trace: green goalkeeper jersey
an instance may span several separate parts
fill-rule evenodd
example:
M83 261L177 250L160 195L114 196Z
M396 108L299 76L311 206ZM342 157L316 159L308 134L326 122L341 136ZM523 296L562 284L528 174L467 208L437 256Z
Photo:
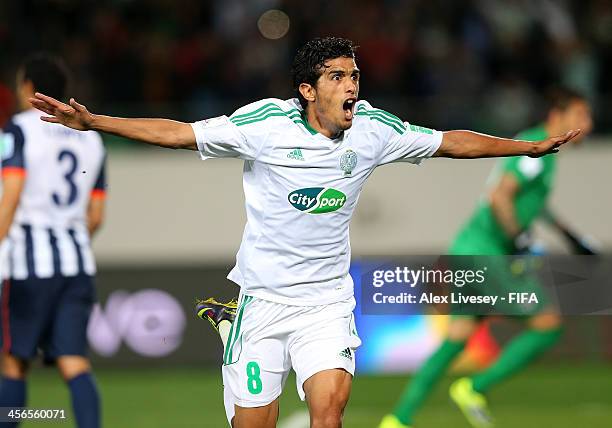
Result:
M515 199L515 215L521 229L525 230L529 228L537 217L543 212L552 188L556 167L556 159L554 155L547 155L540 158L531 158L526 156L510 157L498 161L488 181L489 185L493 187L504 174L512 174L519 183L519 189ZM488 198L484 196L480 201L474 213L458 234L450 249L450 254L469 255L474 255L478 254L487 255L510 254L514 249L513 243L498 222L493 212ZM531 141L540 141L549 137L543 125L520 132L516 138Z

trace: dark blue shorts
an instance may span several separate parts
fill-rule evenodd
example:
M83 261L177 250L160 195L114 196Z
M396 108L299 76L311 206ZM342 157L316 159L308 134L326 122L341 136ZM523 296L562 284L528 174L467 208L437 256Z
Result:
M87 351L87 327L92 308L96 297L93 278L85 274L73 277L59 277L47 279L6 280L3 284L0 299L0 337L3 351L26 360L36 357L38 350L42 351L46 361L52 361L61 356L68 355L76 355L85 356Z

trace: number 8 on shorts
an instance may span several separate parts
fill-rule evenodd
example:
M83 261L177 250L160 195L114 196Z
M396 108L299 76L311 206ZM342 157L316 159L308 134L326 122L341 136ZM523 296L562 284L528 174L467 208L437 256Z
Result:
M258 363L254 361L250 361L246 366L247 376L247 382L248 390L251 394L256 395L262 392L262 381L260 375L260 368Z

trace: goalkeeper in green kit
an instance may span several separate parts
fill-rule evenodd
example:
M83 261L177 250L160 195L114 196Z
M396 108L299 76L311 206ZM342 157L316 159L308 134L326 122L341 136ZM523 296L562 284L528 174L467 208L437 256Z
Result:
M542 218L565 236L574 251L579 254L594 254L593 250L558 220L547 207L555 176L557 160L555 156L548 155L540 158L514 157L499 160L492 174L488 190L471 217L459 232L450 248L450 255L471 255L500 256L526 253L530 245L529 230L536 219ZM524 322L524 330L505 346L497 360L486 369L472 376L458 379L450 387L450 398L457 404L472 426L482 428L493 426L485 396L489 390L524 368L556 343L561 335L561 318L557 310L548 305L545 300L528 309L519 319ZM466 343L484 317L473 315L461 315L451 309L452 315L446 338L418 371L402 395L393 412L384 417L378 428L413 428L414 416L448 368L464 348ZM578 141L592 130L591 107L581 94L565 88L559 88L550 93L547 115L542 125L521 132L516 138L532 141L538 141L578 128L583 129ZM502 257L490 257L493 264Z

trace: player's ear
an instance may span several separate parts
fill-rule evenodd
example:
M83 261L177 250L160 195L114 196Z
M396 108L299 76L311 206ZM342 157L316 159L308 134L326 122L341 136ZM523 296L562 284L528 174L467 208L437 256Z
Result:
M299 91L306 101L310 102L314 102L316 98L316 89L311 85L307 83L301 83L299 87Z

